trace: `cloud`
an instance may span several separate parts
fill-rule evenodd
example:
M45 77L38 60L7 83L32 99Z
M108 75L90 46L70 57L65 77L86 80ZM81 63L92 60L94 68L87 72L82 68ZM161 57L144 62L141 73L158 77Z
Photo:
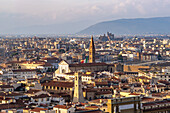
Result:
M15 25L29 26L30 25L39 25L59 23L67 23L72 22L80 24L80 20L82 23L88 21L90 25L91 24L96 23L101 21L118 19L119 18L134 18L162 16L170 16L170 11L169 13L170 7L170 0L82 0L80 3L80 0L0 0L0 24L7 25L4 27L6 27L10 26L7 24L13 22L17 23ZM1 22L6 22L4 21L8 22L5 24Z
M170 5L170 1L168 0L92 0L84 0L80 2L79 1L79 0L32 0L1 0L0 3L1 4L0 8L0 12L3 12L17 14L22 14L25 18L25 16L29 16L31 17L35 16L38 18L43 18L41 19L52 21L50 20L66 21L78 19L80 19L79 17L85 18L86 17L90 16L97 17L99 18L103 16L115 15L119 15L122 16L117 18L122 18L123 15L133 15L130 13L135 13L133 14L137 16L139 15L146 16L151 14L152 16L156 12L159 14L164 11L169 14L166 10L170 10L169 5Z

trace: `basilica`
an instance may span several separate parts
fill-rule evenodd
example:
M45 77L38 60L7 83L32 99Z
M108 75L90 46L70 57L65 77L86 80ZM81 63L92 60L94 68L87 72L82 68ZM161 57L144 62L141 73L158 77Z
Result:
M96 63L95 60L95 47L93 37L91 37L91 40L89 50L89 63L85 63L73 64L69 64L67 61L63 60L60 62L58 68L55 72L55 74L61 74L65 73L76 72L80 70L82 70L94 72L104 71L108 71L112 73L117 71L122 72L123 70L123 65L119 64L108 64L103 62L101 63Z

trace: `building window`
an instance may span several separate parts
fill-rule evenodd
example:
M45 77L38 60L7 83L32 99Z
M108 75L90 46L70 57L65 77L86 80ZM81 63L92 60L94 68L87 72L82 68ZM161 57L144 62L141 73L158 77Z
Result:
M62 73L66 73L65 69L62 69Z
M48 101L51 99L47 98L47 102Z
M35 102L38 102L38 99L35 99Z

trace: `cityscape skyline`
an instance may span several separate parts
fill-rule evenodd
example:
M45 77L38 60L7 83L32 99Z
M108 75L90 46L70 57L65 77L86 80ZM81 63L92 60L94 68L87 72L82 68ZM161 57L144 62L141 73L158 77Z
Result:
M170 1L166 0L85 0L78 0L0 0L0 91L0 113L170 113L170 11Z

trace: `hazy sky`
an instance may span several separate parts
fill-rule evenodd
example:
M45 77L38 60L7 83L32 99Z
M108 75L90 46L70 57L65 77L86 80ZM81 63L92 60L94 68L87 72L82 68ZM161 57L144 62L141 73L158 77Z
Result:
M26 27L31 26L45 25L49 25L54 24L59 26L63 26L61 32L65 34L64 29L66 29L66 32L72 33L78 31L98 22L123 18L137 18L170 16L170 0L0 0L0 33L4 33L8 32L8 30ZM71 25L67 28L67 25Z

